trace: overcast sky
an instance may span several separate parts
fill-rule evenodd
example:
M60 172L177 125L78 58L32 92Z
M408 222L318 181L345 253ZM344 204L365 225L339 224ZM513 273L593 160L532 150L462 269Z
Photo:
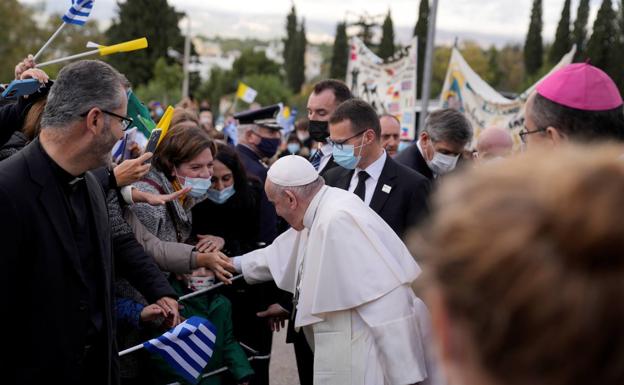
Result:
M493 44L501 45L510 42L523 42L529 22L532 0L439 0L437 32L437 43L451 43L456 35L461 40L475 40L484 45ZM192 14L192 33L213 36L275 38L283 35L285 18L292 4L292 0L231 0L227 1L207 0L168 0L176 9ZM312 41L332 41L336 22L346 19L352 21L364 12L374 16L385 14L390 8L397 38L402 43L408 42L417 19L419 0L294 0L299 17L305 17L308 39ZM552 42L564 0L543 0L544 40ZM115 15L116 0L96 0L92 16L106 27ZM71 0L45 0L46 12L66 12ZM590 29L601 1L591 0ZM579 0L572 0L572 16L574 20ZM19 0L24 3L41 3L42 0Z

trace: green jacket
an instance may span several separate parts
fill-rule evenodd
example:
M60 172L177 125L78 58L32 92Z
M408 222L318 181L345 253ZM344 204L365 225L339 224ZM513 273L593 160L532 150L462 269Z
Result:
M181 302L184 307L179 313L185 318L193 316L198 316L208 319L215 327L217 331L214 352L203 373L208 373L226 366L234 379L238 382L243 379L254 374L246 355L234 337L231 316L231 304L229 300L220 294L200 295ZM168 384L176 381L184 384L188 383L181 377L157 354L150 354L149 363L154 384ZM181 296L189 292L183 282L179 281L172 275L169 281L176 292ZM201 380L197 384L206 385L220 385L222 373Z

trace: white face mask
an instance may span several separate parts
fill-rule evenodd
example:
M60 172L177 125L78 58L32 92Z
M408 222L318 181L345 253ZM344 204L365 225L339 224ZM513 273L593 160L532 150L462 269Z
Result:
M456 166L457 162L459 158L459 154L455 156L443 154L436 151L432 160L427 162L430 169L437 175L443 175L453 170Z

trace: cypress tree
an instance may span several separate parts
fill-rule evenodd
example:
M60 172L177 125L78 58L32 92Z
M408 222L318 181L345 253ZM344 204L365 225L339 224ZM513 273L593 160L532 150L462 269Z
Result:
M378 55L383 59L391 58L395 53L394 34L393 22L392 20L390 10L388 12L382 26L382 36L378 51Z
M549 62L554 65L571 49L570 28L570 14L571 0L565 0L561 16L556 32L555 40L549 52Z
M524 59L526 71L528 75L534 75L539 71L543 63L543 53L542 30L542 0L534 0L531 14L531 18L524 48Z
M291 72L288 78L290 88L295 93L299 93L305 81L305 55L307 43L305 27L305 21L302 21L295 38L294 44L291 48L290 53Z
M349 45L346 32L346 22L337 23L335 39L332 52L332 56L330 70L330 77L336 79L345 79L346 75L349 55Z
M611 0L603 0L602 4L599 10L593 26L593 33L587 45L587 55L591 61L591 64L600 68L611 75L612 69L614 49L616 41L616 15L612 5Z
M587 26L589 14L589 0L580 0L580 2L577 11L577 16L574 24L573 39L573 43L576 44L577 50L575 56L575 61L580 61L584 60L586 50L587 38Z
M169 59L167 55L167 48L172 47L180 52L183 52L184 39L178 26L179 20L183 17L183 13L177 11L164 0L133 0L118 3L119 11L118 17L109 28L106 33L109 43L118 43L134 39L141 36L146 36L149 43L149 48L124 55L110 55L107 60L129 79L135 86L147 83L154 76L154 67L157 60L162 57L167 58L168 63L173 63L174 59Z
M297 18L295 6L293 5L290 12L287 16L286 23L286 38L283 40L284 44L283 57L286 71L288 74L288 61L291 47L293 46L296 39L297 31Z
M418 52L417 63L417 81L418 85L417 92L417 98L421 98L423 81L422 80L424 69L424 65L428 28L429 6L429 0L421 0L419 8L419 15L417 23L414 29L413 36L417 37L417 47Z

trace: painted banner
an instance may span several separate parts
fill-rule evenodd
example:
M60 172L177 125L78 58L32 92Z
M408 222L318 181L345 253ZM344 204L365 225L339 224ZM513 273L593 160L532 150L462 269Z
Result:
M454 48L451 57L440 99L441 108L453 108L463 112L472 123L474 131L472 146L474 148L477 139L481 131L489 127L497 127L511 130L516 148L521 144L518 132L524 127L525 102L537 85L539 81L513 100L504 97L485 82L468 64L458 50ZM552 70L549 74L572 62L576 50L574 46Z
M417 81L416 76L417 50L416 39L412 41L411 45L400 51L390 61L385 61L372 52L359 38L353 37L350 44L350 55L347 70L346 82L354 96L361 98L371 104L378 114L390 114L396 116L401 123L401 139L411 140L415 138L415 124L416 88Z

